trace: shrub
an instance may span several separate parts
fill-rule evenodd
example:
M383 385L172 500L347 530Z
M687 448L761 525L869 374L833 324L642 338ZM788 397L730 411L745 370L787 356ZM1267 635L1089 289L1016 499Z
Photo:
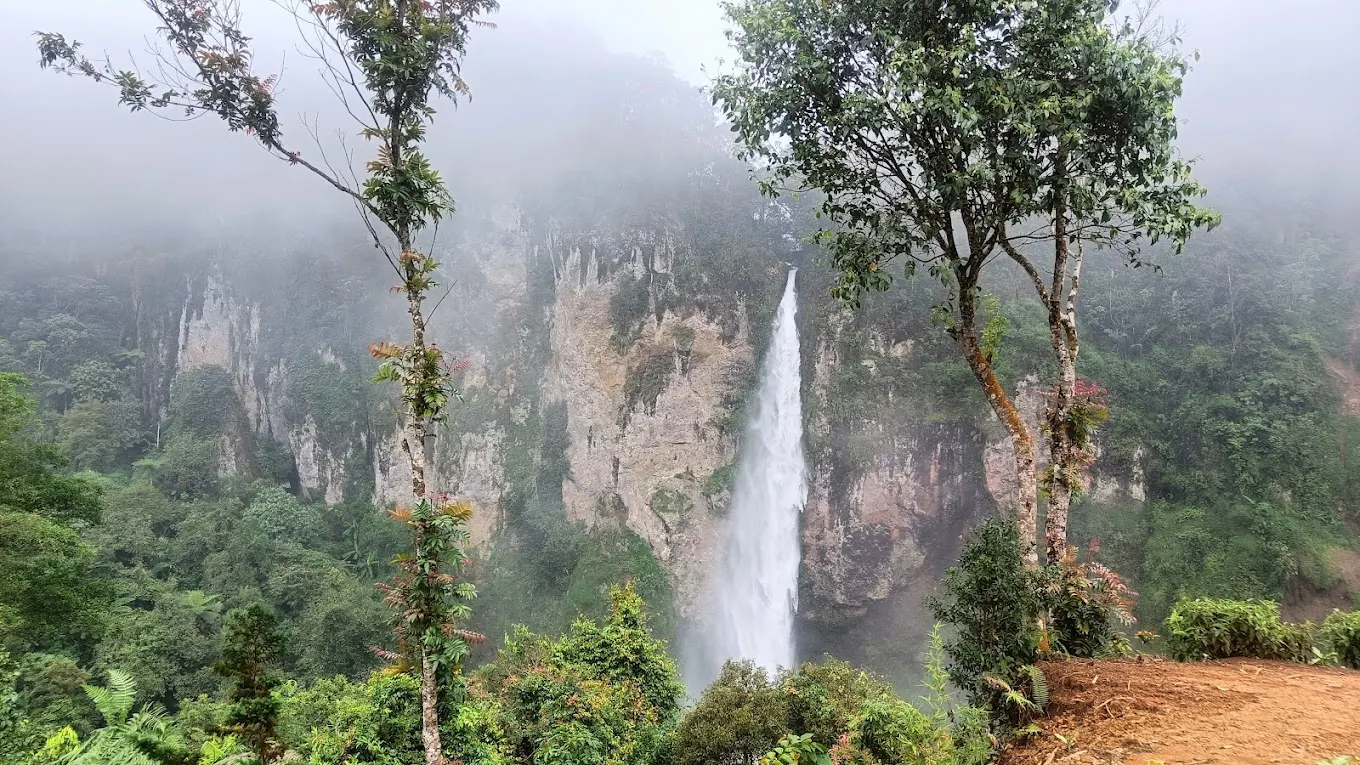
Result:
M868 702L893 698L892 688L880 679L843 661L828 659L820 664L805 663L795 671L784 675L778 687L786 695L789 712L786 731L802 731L811 735L816 742L828 747L834 745L842 735L850 731L853 720L860 715Z
M482 750L508 754L514 761L550 765L591 762L625 762L641 765L668 763L673 760L672 736L678 716L681 688L675 666L662 644L647 631L642 600L630 585L610 591L611 611L601 623L579 618L568 634L555 642L518 628L493 663L479 669L469 690L471 698L485 705L487 712L480 720L465 720Z
M956 637L944 645L949 661L947 671L953 683L967 694L970 704L999 712L1003 708L997 689L983 679L989 675L1014 685L1022 668L1032 664L1037 659L1038 625L1041 607L1034 578L1023 566L1017 527L1013 522L991 519L974 528L967 539L959 564L945 573L942 598L933 598L927 603L938 620L954 628Z
M341 677L319 681L305 689L291 683L282 686L279 693L281 705L279 727L282 741L312 763L346 763L350 765L386 765L419 761L421 754L419 681L411 674L388 669L375 672L366 683L352 683Z
M1314 627L1310 625L1286 625L1281 622L1278 604L1272 601L1235 601L1204 598L1180 602L1166 621L1166 643L1168 652L1173 658L1181 661L1241 657L1303 661L1311 655Z
M884 698L868 701L852 726L851 742L883 763L910 763L931 760L930 754L946 752L952 748L948 731L936 727L931 720L915 707L901 699Z
M749 661L739 662L726 662L717 679L705 690L696 704L685 716L677 732L676 743L678 765L747 765L771 749L788 729L788 697L771 682L764 669Z
M954 748L952 764L957 765L987 765L992 762L996 741L991 734L988 718L985 711L974 707L963 707L955 711L952 731Z
M1048 618L1049 649L1072 657L1083 658L1127 654L1128 641L1118 629L1118 624L1131 625L1134 621L1132 614L1134 594L1116 572L1093 560L1079 561L1074 547L1068 547L1059 565L1046 567L1042 574L1042 599ZM1089 552L1092 557L1099 549L1094 543Z
M1314 649L1319 637L1319 627L1311 622L1297 623L1281 622L1280 627L1280 652L1278 658L1285 660L1297 662L1309 662L1315 658Z
M1331 652L1335 654L1340 664L1353 669L1360 669L1360 612L1344 612L1335 609L1322 624L1319 641Z

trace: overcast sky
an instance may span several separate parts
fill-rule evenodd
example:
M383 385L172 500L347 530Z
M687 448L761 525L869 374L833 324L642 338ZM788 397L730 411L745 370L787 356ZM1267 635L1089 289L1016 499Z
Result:
M6 107L0 130L6 157L0 165L0 225L4 228L48 218L135 217L147 202L188 216L188 189L194 189L197 216L219 214L217 199L203 189L216 184L240 198L242 188L261 199L303 199L320 193L312 179L278 165L240 136L227 135L211 119L185 126L127 113L93 83L60 78L37 70L33 30L57 30L87 42L92 51L141 51L153 23L139 0L0 0L5 9L0 28L0 100ZM1354 183L1360 164L1360 47L1352 42L1360 24L1360 0L1165 0L1163 13L1184 22L1187 45L1203 55L1187 80L1182 147L1203 159L1206 172L1254 178L1299 178L1320 188ZM491 49L531 35L571 38L583 60L607 50L641 55L660 54L686 81L699 86L725 51L724 23L716 0L503 0L498 29L476 31L469 54L469 80L477 93L476 65ZM289 51L291 30L265 0L244 0L247 30L255 34L259 51ZM306 63L294 53L287 58L285 85L292 96L308 89ZM524 120L535 118L535 104L525 103ZM280 55L266 56L265 68L278 63ZM441 128L460 117L443 116Z

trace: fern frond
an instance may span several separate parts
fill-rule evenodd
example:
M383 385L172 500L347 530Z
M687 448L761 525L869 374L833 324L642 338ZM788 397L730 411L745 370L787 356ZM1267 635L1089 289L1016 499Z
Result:
M1027 665L1025 668L1031 684L1033 701L1037 709L1042 712L1047 709L1050 701L1049 689L1043 672L1037 665Z
M108 726L120 725L127 721L136 697L136 681L130 674L118 669L111 669L108 674L110 679L105 687L86 685L82 687Z

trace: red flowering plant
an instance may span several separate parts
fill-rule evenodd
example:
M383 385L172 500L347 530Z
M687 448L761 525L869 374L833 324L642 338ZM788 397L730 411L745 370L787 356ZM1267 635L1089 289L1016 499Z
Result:
M1048 614L1041 649L1082 658L1128 654L1128 639L1120 630L1135 623L1133 612L1137 595L1119 574L1094 559L1100 548L1099 540L1093 540L1082 557L1075 546L1067 546L1058 563L1047 568L1041 580L1041 595Z

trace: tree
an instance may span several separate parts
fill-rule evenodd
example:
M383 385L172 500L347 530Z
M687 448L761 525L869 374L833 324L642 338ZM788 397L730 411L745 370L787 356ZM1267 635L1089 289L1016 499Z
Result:
M82 541L75 527L97 522L100 511L100 489L94 482L60 473L67 462L53 446L34 442L28 432L35 406L23 376L0 372L0 648L12 639L26 644L57 645L85 636L94 630L105 583L89 575L96 553Z
M256 74L249 38L242 32L237 4L231 0L142 0L159 21L158 31L171 48L160 61L171 77L160 82L83 56L80 44L55 33L38 33L40 64L66 74L83 76L117 89L119 102L132 110L218 115L232 132L247 132L271 155L314 174L354 202L376 245L398 276L412 328L409 344L375 343L372 354L383 362L377 379L399 383L403 408L402 450L410 465L414 506L408 511L414 546L406 577L399 578L401 629L420 668L423 740L427 765L443 765L438 716L439 673L457 670L466 645L452 623L474 591L453 576L462 564L461 550L449 540L466 520L466 508L440 500L434 488L433 439L453 391L452 366L443 351L426 339L425 298L436 285L437 259L418 248L417 236L454 209L445 184L421 150L434 113L432 99L468 93L458 73L468 36L479 15L497 9L497 0L325 0L321 2L281 1L299 21L304 43L322 64L322 73L348 114L359 124L359 136L376 144L364 181L338 174L322 153L317 162L305 156L285 139L273 92L277 77Z
M820 214L832 223L818 233L840 278L834 294L854 305L865 291L888 289L893 279L882 267L901 257L908 277L923 265L948 288L938 313L994 410L1009 432L1015 457L1017 516L1028 564L1037 564L1038 481L1033 435L997 378L991 358L998 335L979 308L984 266L1003 252L1025 265L1012 228L1039 215L1054 215L1055 273L1063 275L1049 287L1029 268L1054 324L1054 355L1076 360L1066 341L1080 272L1070 246L1076 235L1131 251L1139 239L1169 238L1179 247L1194 227L1213 219L1191 203L1203 190L1188 179L1188 166L1174 155L1174 104L1185 63L1136 29L1107 27L1108 0L1063 0L1055 4L1002 0L956 3L933 0L886 4L867 0L742 0L725 4L739 58L737 72L718 79L714 87L745 153L769 171L761 188L772 195L791 188L816 190L822 197ZM1073 427L1064 426L1051 448L1069 467L1078 457ZM1051 408L1050 421L1073 417L1075 375ZM1057 521L1065 538L1065 504Z
M97 400L79 400L61 415L58 427L58 444L77 467L99 470L106 470L113 467L122 453L136 444L143 434L139 426L139 407L137 402L127 399Z
M1026 211L1025 179L1015 175L1004 116L1014 105L1014 86L997 62L1007 60L1006 42L1017 20L1003 0L964 3L791 0L742 0L723 4L734 29L728 34L739 55L737 71L716 80L713 93L731 122L744 155L767 169L762 191L817 190L822 200L819 216L832 223L817 234L840 278L832 292L854 306L865 291L887 289L893 280L882 266L902 257L908 277L921 265L946 286L948 296L939 313L991 406L1011 436L1017 492L1012 501L1025 539L1037 539L1037 484L1034 438L999 380L982 341L978 302L982 269L997 251L1005 222Z
M687 712L676 734L677 761L683 765L754 765L788 730L788 712L787 695L771 682L764 669L749 661L741 662L729 661L724 664L717 679L705 689L696 704Z
M1016 220L1010 223L1000 241L1006 254L1026 271L1046 312L1057 379L1050 391L1044 430L1049 442L1049 467L1042 483L1048 499L1045 529L1048 564L1058 564L1066 548L1068 512L1092 457L1090 438L1105 416L1102 388L1079 381L1076 366L1080 345L1076 316L1086 245L1113 250L1134 266L1141 265L1140 243L1168 239L1179 253L1194 229L1217 226L1220 217L1195 203L1206 191L1190 177L1191 164L1179 158L1173 145L1178 132L1175 108L1189 66L1175 33L1148 16L1153 6L1146 6L1136 26L1129 18L1121 24L1106 23L1111 5L1105 0L1062 0L1045 4L1044 11L1034 22L1020 26L1016 42L1020 77L1034 93L1044 96L1040 108L1025 116L1025 126L1034 133L1022 162L1032 170L1033 191L1041 227L1029 233L1015 233ZM1023 247L1038 238L1052 245L1051 277L1041 278L1041 266Z
M36 404L29 392L30 387L27 378L13 373L0 373L0 501L0 508L38 515L63 524L91 524L99 521L101 492L97 484L83 478L62 474L68 461L54 445L36 442L30 435Z
M283 751L277 731L280 703L273 695L280 680L270 671L282 658L284 643L275 616L263 606L256 604L229 613L224 631L222 655L213 668L219 674L232 680L233 686L229 697L232 703L226 722L226 730L239 736L264 765L279 759Z

